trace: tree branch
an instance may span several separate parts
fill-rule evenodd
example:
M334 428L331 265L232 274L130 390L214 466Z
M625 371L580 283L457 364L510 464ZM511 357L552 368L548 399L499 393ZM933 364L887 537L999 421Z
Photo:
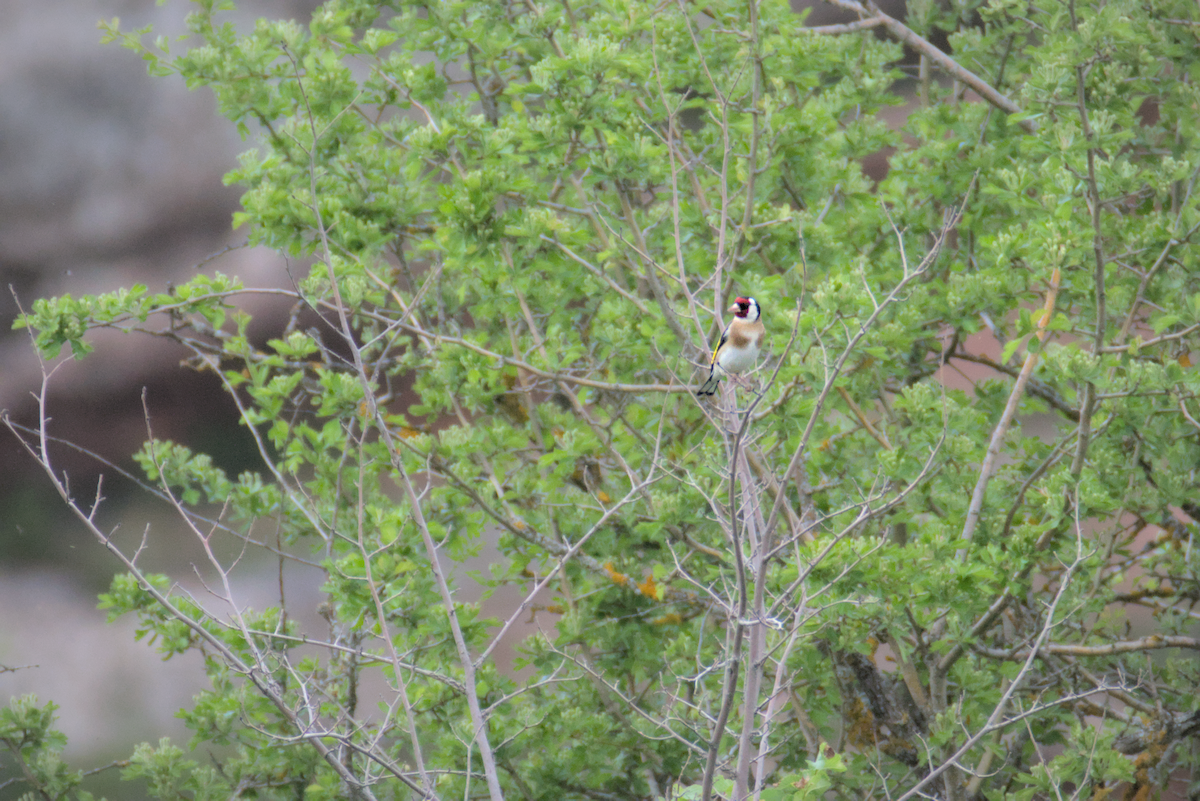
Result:
M1023 114L1023 109L1007 97L901 22L880 10L872 0L826 0L833 5L859 14L863 19L843 26L832 25L808 29L823 34L842 34L884 25L892 36L911 47L923 56L934 62L946 72L968 86L989 103L1009 114ZM1020 126L1028 133L1035 133L1038 127L1032 119L1021 119Z
M816 26L805 29L823 35L839 35L871 29L886 24L886 19L881 16L876 16L850 23Z
M986 453L967 513L962 538L966 543L970 542L981 515L985 492L996 465L1005 436L1014 417L1026 384L1038 360L1039 351L1028 352L1021 371L1014 385L1005 408L997 425ZM1053 313L1061 276L1060 270L1056 266L1052 273L1043 311L1036 334L1040 344L1044 341L1047 333L1047 325ZM956 554L957 561L963 561L967 554L967 547L962 547Z
M1171 635L1159 635L1155 634L1135 640L1113 642L1108 644L1093 646L1069 644L1048 643L1039 647L1037 652L1047 654L1092 657L1112 656L1125 653L1175 648L1200 650L1200 638ZM1028 658L1030 652L1028 648L1018 651L980 646L976 646L975 650L988 657L1021 660Z

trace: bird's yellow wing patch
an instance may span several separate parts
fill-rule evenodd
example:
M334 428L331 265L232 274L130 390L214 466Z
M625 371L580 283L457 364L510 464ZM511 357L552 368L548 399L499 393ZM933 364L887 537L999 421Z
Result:
M716 362L716 358L722 346L725 345L728 340L729 332L728 326L722 333L720 338L710 358L710 366Z

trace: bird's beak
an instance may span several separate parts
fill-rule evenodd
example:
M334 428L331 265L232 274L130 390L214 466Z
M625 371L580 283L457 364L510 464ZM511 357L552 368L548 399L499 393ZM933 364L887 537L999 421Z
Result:
M735 301L726 311L733 312L738 311L740 308L739 304Z

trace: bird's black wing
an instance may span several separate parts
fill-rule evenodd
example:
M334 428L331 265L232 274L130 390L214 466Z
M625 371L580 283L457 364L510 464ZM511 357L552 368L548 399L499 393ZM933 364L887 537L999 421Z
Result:
M721 348L727 341L729 337L730 328L728 325L724 331L723 331L719 340L710 358L710 366L715 363L717 355Z

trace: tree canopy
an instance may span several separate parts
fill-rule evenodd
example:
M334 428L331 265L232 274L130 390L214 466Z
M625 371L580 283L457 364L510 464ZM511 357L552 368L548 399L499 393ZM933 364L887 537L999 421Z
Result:
M1200 381L1190 359L1200 332L1200 274L1196 266L1200 12L1186 0L913 1L903 23L866 1L838 0L859 22L811 28L784 2L327 1L307 23L262 20L247 33L223 18L228 2L200 1L185 46L106 26L161 73L207 88L252 144L227 179L246 188L236 221L256 244L312 260L288 327L264 346L252 340L238 299L257 290L215 273L157 295L139 286L112 295L39 300L24 319L45 359L86 356L88 331L113 327L176 339L223 381L260 448L263 469L231 477L184 443L151 440L138 456L148 488L173 505L197 535L264 543L258 531L279 532L281 560L317 561L325 572L324 627L306 631L287 608L250 609L228 584L213 584L224 604L201 603L119 550L50 464L44 438L17 430L87 526L126 566L102 602L115 615L134 613L166 654L203 651L212 685L184 715L198 745L226 746L201 762L170 743L140 747L126 770L162 798L853 798L1146 797L1194 779L1200 753L1196 468L1200 458ZM736 296L757 298L769 336L758 370L727 379L711 401L692 394ZM521 588L525 603L504 619L455 597L466 577L449 567L495 542L502 556L483 583ZM23 700L0 723L0 740L50 731L47 709ZM494 660L497 641L527 619L538 623L511 669ZM358 694L373 675L389 688L378 706ZM884 153L886 177L868 177L863 161ZM881 111L908 103L904 124L887 125ZM232 565L210 550L218 577Z

